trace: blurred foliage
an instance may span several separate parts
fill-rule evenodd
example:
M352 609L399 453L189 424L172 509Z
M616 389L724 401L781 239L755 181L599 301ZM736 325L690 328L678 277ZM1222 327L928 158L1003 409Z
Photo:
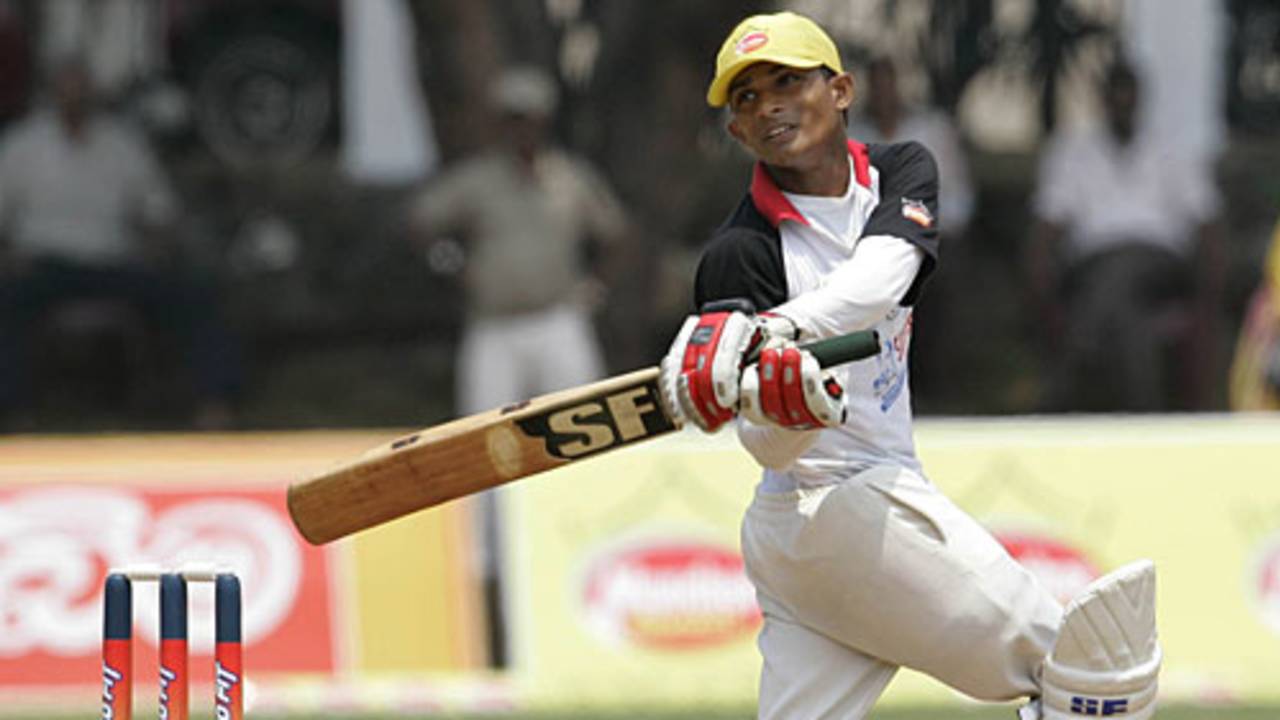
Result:
M1230 25L1228 29L1227 113L1229 121L1235 129L1254 134L1275 135L1280 128L1280 4L1272 0L1226 0Z
M747 186L749 161L723 131L723 116L702 101L716 51L726 31L747 13L775 9L776 2L616 2L594 0L407 0L419 35L418 59L443 157L448 162L482 147L495 136L485 102L486 81L505 64L520 62L564 70L557 135L564 144L594 161L618 189L635 219L635 235L598 320L612 373L653 364L687 307L693 260L699 245L731 209ZM431 273L406 241L403 210L411 188L362 188L341 176L333 145L293 167L256 172L227 168L200 147L183 146L165 155L188 205L187 239L200 263L220 273L236 325L247 339L250 370L242 417L246 427L412 424L452 415L452 355L462 311L457 277ZM969 251L949 255L942 269L973 287L953 335L970 340L953 350L945 382L921 383L915 399L922 413L993 414L1031 411L1038 377L1017 267L1037 159L1032 152L976 152L971 160L979 195ZM1019 72L1036 84L1040 123L1047 128L1055 115L1055 85L1071 73L1084 49L1112 43L1113 4L1056 0L1010 3L993 0L882 0L874 30L920 64L934 102L953 110L976 78L988 71ZM1227 109L1233 132L1220 169L1231 247L1231 276L1223 313L1234 321L1257 277L1257 265L1280 204L1280 7L1274 0L1224 0L1230 16ZM50 413L46 427L136 426L72 408ZM258 251L284 245L291 261L271 264ZM848 47L850 60L866 60L870 47ZM10 67L22 49L11 45L0 66ZM1012 22L1003 13L1020 4L1026 13ZM166 427L168 417L142 421L143 428ZM30 12L37 0L19 0L13 6ZM851 5L817 4L836 12Z

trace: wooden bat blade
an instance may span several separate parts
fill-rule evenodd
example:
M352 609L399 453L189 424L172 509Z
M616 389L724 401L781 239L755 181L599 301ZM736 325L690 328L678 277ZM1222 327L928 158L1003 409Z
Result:
M606 451L675 431L677 425L661 406L657 367L651 367L428 428L379 446L336 469L290 486L287 500L290 514L301 535L313 544L323 544L421 510ZM825 368L877 354L880 348L878 336L872 331L861 331L804 345Z
M300 534L313 544L323 544L400 517L605 451L676 430L676 425L661 407L656 366L420 430L375 448L352 461L322 475L290 485L287 506Z

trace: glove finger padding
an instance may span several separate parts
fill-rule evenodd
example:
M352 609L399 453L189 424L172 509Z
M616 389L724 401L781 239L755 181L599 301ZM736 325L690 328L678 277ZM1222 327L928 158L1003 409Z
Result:
M779 347L767 347L761 353L757 364L746 369L743 374L740 403L742 415L757 424L772 424L791 429L805 429L837 426L845 422L846 411L843 387L831 373L824 373L814 356L788 342Z
M755 325L749 316L737 311L708 313L687 318L662 363L660 374L668 409L678 407L683 418L692 421L707 432L713 432L736 415L743 358L755 330Z
M685 351L689 339L698 324L699 316L689 316L682 325L668 351L659 364L659 385L661 392L661 401L668 414L678 426L682 426L686 421L699 419L687 404L687 397L682 397L681 384Z
M695 401L704 404L714 400L717 411L736 409L744 355L755 331L755 325L749 317L740 312L703 314L686 353L684 368L690 375L691 386L697 394ZM698 343L700 335L706 338L704 343Z

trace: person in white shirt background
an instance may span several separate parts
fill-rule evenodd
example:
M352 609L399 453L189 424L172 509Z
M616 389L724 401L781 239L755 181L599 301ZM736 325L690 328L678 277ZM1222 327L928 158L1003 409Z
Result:
M55 310L71 301L117 301L142 317L147 330L178 355L184 383L175 394L190 395L191 423L201 429L224 428L233 422L233 402L241 383L240 348L229 328L223 321L213 285L183 265L177 231L181 205L161 165L142 135L99 106L85 60L76 54L59 58L51 67L52 101L9 128L0 144L0 330L0 418L27 430L30 423L32 344Z
M1214 181L1212 165L1200 153L1159 141L1143 121L1141 79L1136 69L1120 57L1107 70L1100 87L1105 123L1054 133L1043 152L1033 208L1036 220L1026 258L1029 287L1036 305L1049 379L1043 410L1145 412L1210 409L1214 402L1218 373L1215 361L1224 270L1223 239L1217 221L1221 201Z

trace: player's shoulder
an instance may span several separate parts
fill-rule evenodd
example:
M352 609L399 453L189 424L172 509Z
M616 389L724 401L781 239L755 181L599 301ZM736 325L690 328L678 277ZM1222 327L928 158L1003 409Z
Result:
M778 229L771 224L758 209L748 193L712 233L702 252L704 262L738 264L745 261L749 264L772 264L780 254L780 235Z
M904 176L917 179L937 178L937 165L932 152L923 144L914 140L889 143L870 143L866 145L869 162L880 172L882 176L899 177Z
M757 208L750 194L744 195L738 204L712 233L711 245L731 245L743 242L750 242L754 239L774 237L778 236L778 231Z
M698 306L710 300L734 297L750 299L759 310L772 307L786 300L786 278L779 233L757 209L748 194L712 234L702 251L695 282L695 300Z

